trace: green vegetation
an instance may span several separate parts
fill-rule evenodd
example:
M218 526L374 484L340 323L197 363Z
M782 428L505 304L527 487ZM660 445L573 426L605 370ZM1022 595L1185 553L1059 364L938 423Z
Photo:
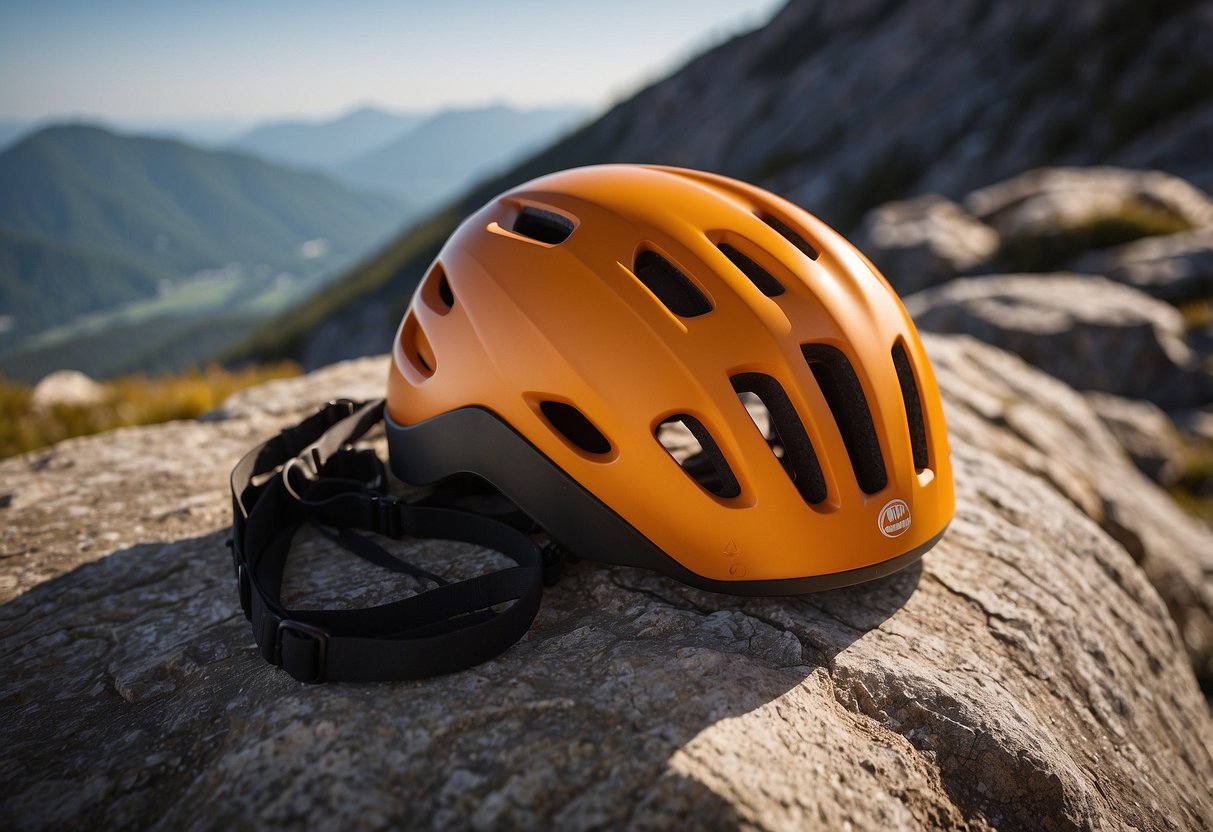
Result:
M1180 304L1178 308L1183 318L1185 332L1191 332L1208 326L1213 325L1213 298L1202 298Z
M261 361L297 357L308 334L325 320L336 316L344 309L373 297L379 297L402 317L415 285L461 217L461 211L454 207L435 215L425 222L402 235L322 292L316 293L258 327L256 334L216 354L222 363L256 360Z
M14 318L14 328L3 340L10 340L24 333L38 332L89 311L156 295L158 285L164 274L138 259L20 234L0 226L0 310ZM53 287L70 287L70 291L56 292L47 291Z
M71 126L43 129L0 154L0 307L16 321L6 341L36 333L46 326L64 323L83 313L107 309L132 300L155 298L162 279L178 282L197 272L238 264L245 273L287 271L307 279L343 266L403 223L407 210L396 198L353 191L323 176L283 167L236 153L203 151L175 141L116 135L95 127ZM303 242L322 237L329 245L304 254Z
M1169 234L1190 230L1191 226L1186 220L1161 207L1134 200L1127 200L1118 212L1093 218L1087 223L1045 234L1019 234L1005 239L995 259L1009 271L1042 272L1060 269L1085 251L1118 245L1145 237Z
M198 363L198 356L214 355L238 341L256 328L263 318L250 315L164 315L134 322L114 322L111 326L77 334L67 340L52 342L16 351L0 356L0 373L12 380L34 381L51 372L66 367L77 369L95 378L106 378L138 372L180 372Z
M1187 510L1213 524L1213 442L1189 440L1182 455L1179 473L1170 491L1175 500Z
M57 405L44 409L33 408L31 386L0 379L0 459L76 436L92 434L127 425L143 425L196 417L216 407L233 392L272 379L298 375L299 367L287 361L276 364L233 371L211 367L205 370L193 370L177 376L130 376L103 383L103 400L93 405Z

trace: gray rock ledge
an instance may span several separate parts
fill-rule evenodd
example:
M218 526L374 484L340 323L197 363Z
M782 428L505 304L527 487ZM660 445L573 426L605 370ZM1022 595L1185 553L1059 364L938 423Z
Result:
M743 599L705 594L641 571L579 563L549 592L530 635L497 660L464 673L417 683L304 686L259 659L238 606L227 558L227 471L246 448L334 395L375 396L383 383L384 359L359 360L239 395L208 420L122 430L0 462L0 490L13 496L0 513L1 818L12 829L411 828L705 828L1194 829L1210 824L1213 725L1168 608L1142 568L1170 556L1195 568L1213 552L1208 530L1175 522L1160 493L1138 473L1076 393L1007 355L964 338L931 338L953 425L959 511L947 537L919 566L867 586L790 599ZM301 602L371 604L405 588L300 534L287 584ZM457 572L486 568L489 555L452 543L406 544L410 557ZM1108 457L1089 467L1063 446L1087 428ZM1144 495L1135 507L1108 502L1111 476Z

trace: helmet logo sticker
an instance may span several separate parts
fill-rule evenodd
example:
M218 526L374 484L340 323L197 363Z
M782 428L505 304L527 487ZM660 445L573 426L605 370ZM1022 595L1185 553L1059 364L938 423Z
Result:
M901 499L893 499L884 505L878 516L878 526L882 534L889 538L898 537L910 528L911 522L910 510L906 502Z

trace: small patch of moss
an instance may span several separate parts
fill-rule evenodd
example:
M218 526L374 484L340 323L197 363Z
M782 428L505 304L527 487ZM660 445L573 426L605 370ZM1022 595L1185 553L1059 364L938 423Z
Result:
M1169 492L1179 504L1191 513L1213 524L1213 443L1206 440L1189 440L1185 445L1180 461L1179 472Z
M1134 199L1125 200L1118 212L1092 218L1085 224L1045 234L1018 234L1005 238L996 257L998 263L1010 271L1040 272L1059 269L1079 255L1087 251L1119 245L1145 237L1171 234L1192 229L1191 225L1183 218L1164 208Z
M1197 300L1189 301L1179 305L1178 308L1182 316L1185 332L1191 332L1213 324L1213 298L1203 298Z

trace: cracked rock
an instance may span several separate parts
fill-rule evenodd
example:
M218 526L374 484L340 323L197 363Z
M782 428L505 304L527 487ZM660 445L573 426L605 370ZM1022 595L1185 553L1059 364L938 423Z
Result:
M1184 339L1184 323L1177 309L1124 285L1091 275L1062 273L999 275L959 279L908 297L904 303L919 327L939 332L964 333L1015 353L1054 376L1079 389L1109 393L1126 398L1149 400L1167 410L1195 406L1213 399L1213 375Z
M380 393L386 358L360 360L243 392L224 404L221 418L116 431L0 462L4 490L16 495L0 530L0 725L1 816L11 829L162 828L703 829L1078 828L1195 829L1209 826L1213 723L1193 676L1191 658L1207 636L1213 534L1185 518L1128 460L1079 394L1012 357L965 337L929 337L951 422L959 511L946 537L920 564L864 586L792 598L737 598L703 592L639 570L576 561L549 591L531 633L499 658L462 673L422 681L371 685L302 685L260 659L238 604L227 551L227 471L248 448L336 395L362 399ZM416 590L407 577L380 572L304 530L295 540L285 589L294 604L372 604ZM403 541L391 546L422 566L458 576L495 567L494 555L453 541ZM1140 566L1108 529L1106 505L1141 540Z

